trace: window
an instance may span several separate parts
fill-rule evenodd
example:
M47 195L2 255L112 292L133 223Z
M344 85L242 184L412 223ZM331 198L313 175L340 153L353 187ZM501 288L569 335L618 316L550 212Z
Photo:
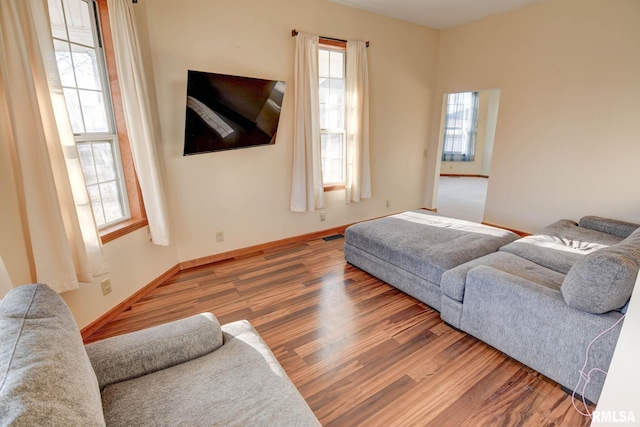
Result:
M449 94L448 93L445 122L442 161L473 161L475 157L475 149L477 129L478 105L478 92L466 92Z
M111 91L111 85L117 86L117 78L113 61L113 50L108 25L108 13L106 0L48 0L53 40L58 68L77 149L94 215L103 243L147 224L137 183L120 104L119 91ZM100 22L101 18L105 24L101 32Z
M343 186L345 181L345 74L346 44L338 42L331 45L322 44L322 39L318 54L319 58L319 87L322 167L323 181L325 188Z

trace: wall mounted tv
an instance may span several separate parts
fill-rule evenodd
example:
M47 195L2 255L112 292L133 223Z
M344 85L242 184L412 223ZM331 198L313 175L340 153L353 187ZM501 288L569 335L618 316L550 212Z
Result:
M274 144L284 94L285 82L279 81L195 71L188 70L184 155L243 148L262 145Z

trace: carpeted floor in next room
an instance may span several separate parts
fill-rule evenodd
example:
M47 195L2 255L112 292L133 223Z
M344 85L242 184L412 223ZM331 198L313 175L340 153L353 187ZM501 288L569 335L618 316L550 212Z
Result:
M484 212L488 183L488 178L462 176L458 177L441 176L439 182L438 191L437 212L444 216L471 221L479 223L483 221Z

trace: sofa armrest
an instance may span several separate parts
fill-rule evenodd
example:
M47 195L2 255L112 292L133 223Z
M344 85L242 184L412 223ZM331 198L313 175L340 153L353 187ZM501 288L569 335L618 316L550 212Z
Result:
M223 343L223 336L219 323L212 313L203 313L198 315L142 330L110 338L86 345L85 348L95 372L101 390L108 385L138 377L195 359L212 352L219 348Z
M638 224L612 219L595 216L586 216L580 219L578 226L618 236L623 238L627 237L635 231L640 225Z

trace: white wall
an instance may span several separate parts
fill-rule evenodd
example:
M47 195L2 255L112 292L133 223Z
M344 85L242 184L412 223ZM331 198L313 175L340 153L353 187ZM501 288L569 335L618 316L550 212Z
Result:
M260 0L213 1L197 0L141 0L135 7L137 16L144 17L147 34L146 47L153 62L153 71L162 135L161 144L167 171L166 180L172 210L179 257L183 261L312 232L421 206L424 192L425 159L423 154L430 131L428 118L432 116L436 70L438 31L346 7L323 0L282 0L265 2ZM293 65L295 41L290 35L293 28L326 36L370 41L368 52L370 71L372 182L373 198L357 204L344 204L344 191L327 193L326 222L321 222L318 213L289 213L292 160ZM276 145L203 154L183 157L186 81L188 69L263 78L285 80L287 85ZM225 241L216 244L215 231L224 231ZM391 207L386 209L385 200L391 200Z
M436 97L438 104L443 93L489 88L501 89L500 103L485 214L487 222L531 232L561 218L578 219L587 213L640 222L640 169L637 164L640 153L640 5L637 0L550 0L441 32ZM437 171L436 159L429 157L426 206L433 200L433 185ZM438 147L437 132L431 135L430 153ZM438 123L440 119L438 110L431 121Z
M640 424L640 387L636 387L640 382L640 367L638 363L638 331L640 327L640 291L640 275L636 281L634 293L631 298L629 309L624 320L620 334L599 402L595 410L601 413L595 415L592 427L610 425L610 421L615 417L620 421L624 419L628 420L635 419L634 425Z

